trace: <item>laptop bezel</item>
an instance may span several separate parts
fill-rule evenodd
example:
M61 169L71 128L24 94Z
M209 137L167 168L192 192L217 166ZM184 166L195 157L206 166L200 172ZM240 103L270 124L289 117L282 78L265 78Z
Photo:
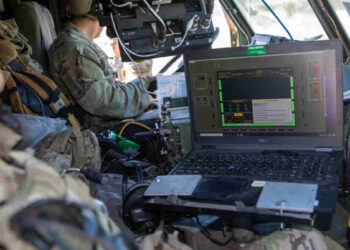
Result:
M337 126L337 132L335 137L292 136L263 136L229 137L226 139L215 137L204 137L196 136L192 99L191 78L189 70L189 61L193 60L204 59L247 56L247 47L239 47L219 49L212 49L198 50L189 52L184 55L184 62L187 87L189 102L189 106L192 142L193 148L206 148L250 150L277 150L312 150L325 148L326 150L330 149L334 151L338 151L343 150L343 91L342 68L342 60L343 56L342 45L339 40L328 40L325 41L289 43L266 45L266 55L325 50L334 50L336 57L335 65L336 69L335 78L336 76L336 116L338 121Z

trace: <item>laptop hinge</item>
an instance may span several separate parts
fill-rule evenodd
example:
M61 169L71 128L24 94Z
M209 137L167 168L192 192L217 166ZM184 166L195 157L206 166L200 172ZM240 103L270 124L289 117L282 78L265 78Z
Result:
M216 146L214 145L201 145L201 149L216 149Z
M314 151L319 152L333 152L333 148L319 147L314 149L316 150Z

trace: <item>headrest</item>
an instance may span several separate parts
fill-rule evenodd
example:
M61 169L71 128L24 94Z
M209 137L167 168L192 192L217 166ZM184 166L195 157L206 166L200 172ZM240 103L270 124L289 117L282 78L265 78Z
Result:
M4 1L2 0L0 0L0 13L1 13L5 12Z

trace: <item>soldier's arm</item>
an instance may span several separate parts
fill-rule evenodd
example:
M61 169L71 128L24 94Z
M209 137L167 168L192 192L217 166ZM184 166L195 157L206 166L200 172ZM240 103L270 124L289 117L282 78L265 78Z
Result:
M61 80L63 81L75 99L82 108L93 115L99 116L103 116L122 119L127 118L134 117L143 113L143 110L149 106L149 96L142 88L140 80L136 80L127 84L123 84L116 82L112 85L105 77L101 63L98 58L93 56L93 54L84 52L84 50L73 50L67 56L65 62L63 62L63 71L60 75Z

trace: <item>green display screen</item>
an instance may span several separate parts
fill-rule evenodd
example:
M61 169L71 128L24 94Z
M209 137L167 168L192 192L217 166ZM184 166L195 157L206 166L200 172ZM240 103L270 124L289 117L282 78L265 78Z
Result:
M295 126L296 122L295 119L294 80L292 68L285 67L283 68L261 69L234 71L218 71L218 83L220 110L222 126L227 127L234 127L285 126Z

